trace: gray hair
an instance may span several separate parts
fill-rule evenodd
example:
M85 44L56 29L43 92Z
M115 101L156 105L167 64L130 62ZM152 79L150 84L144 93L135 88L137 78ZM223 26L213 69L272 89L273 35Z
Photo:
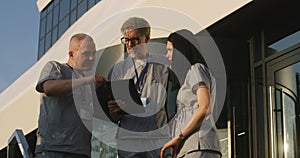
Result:
M137 17L132 17L128 19L123 23L123 24L121 28L121 32L124 34L127 30L137 29L139 32L140 33L144 35L150 35L150 26L149 24L145 19Z

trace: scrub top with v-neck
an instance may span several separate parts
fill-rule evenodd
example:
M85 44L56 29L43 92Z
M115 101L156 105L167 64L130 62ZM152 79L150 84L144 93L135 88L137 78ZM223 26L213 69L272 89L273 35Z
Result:
M215 79L212 74L207 67L199 63L195 63L197 64L192 65L186 76L185 80L178 93L177 98L177 106L178 110L175 117L173 133L173 137L178 136L192 118L194 114L198 108L198 102L196 93L198 88L203 85L209 89L210 93L210 111L213 111L214 106L215 102L216 92L216 86ZM207 150L220 151L220 147L215 125L214 119L210 113L207 113L199 129L195 131L189 136L184 141L184 143L177 156L182 156L192 151Z

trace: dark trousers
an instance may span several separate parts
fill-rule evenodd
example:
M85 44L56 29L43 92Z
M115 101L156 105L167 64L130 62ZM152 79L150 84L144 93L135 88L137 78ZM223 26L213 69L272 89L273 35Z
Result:
M160 153L160 149L157 149L155 150L143 152L131 152L120 150L118 150L118 158L159 158Z
M70 153L63 152L47 151L42 151L44 152L36 153L36 158L91 158L85 155Z

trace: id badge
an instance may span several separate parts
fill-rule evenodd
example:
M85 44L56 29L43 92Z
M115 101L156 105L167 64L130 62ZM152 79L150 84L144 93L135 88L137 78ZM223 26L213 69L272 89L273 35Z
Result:
M141 102L142 100L143 107L147 107L147 105L150 101L150 98L145 97L141 97Z

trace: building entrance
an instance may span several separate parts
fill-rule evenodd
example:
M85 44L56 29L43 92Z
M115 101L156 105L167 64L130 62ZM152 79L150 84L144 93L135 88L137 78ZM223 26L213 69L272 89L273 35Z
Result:
M300 143L299 139L300 135L300 107L299 103L300 83L300 48L297 48L269 62L267 65L269 92L269 110L270 120L271 143L272 157L285 158L293 158L300 157L300 151L299 147Z

